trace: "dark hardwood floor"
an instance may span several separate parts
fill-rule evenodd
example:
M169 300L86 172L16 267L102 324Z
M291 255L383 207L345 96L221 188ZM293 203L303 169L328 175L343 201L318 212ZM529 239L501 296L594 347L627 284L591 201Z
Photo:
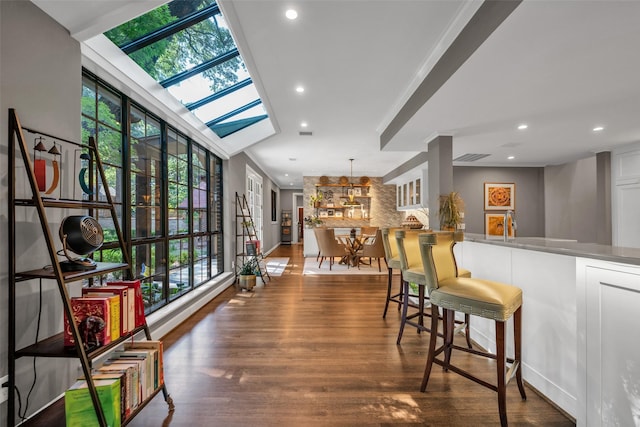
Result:
M422 394L419 389L425 363L429 333L417 334L415 329L407 328L400 346L395 343L399 325L399 312L392 305L386 319L382 319L386 288L386 276L302 276L302 245L279 247L270 255L291 257L283 276L273 278L266 286L259 285L253 292L240 292L230 288L165 337L165 379L176 408L173 414L169 414L161 393L128 425L136 427L145 426L407 426L482 426L499 425L497 394L456 374L434 367L428 389ZM528 400L521 401L515 381L508 386L508 417L511 425L572 426L573 422L527 387ZM454 354L453 361L475 372L486 371L486 379L493 382L495 362L465 354Z

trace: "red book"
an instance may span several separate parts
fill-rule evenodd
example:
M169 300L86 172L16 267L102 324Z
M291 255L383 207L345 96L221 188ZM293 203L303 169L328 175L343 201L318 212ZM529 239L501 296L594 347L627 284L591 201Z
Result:
M120 295L120 335L123 336L129 333L135 326L135 300L133 297L133 291L129 292L129 288L126 286L94 286L90 287L83 287L82 292L83 296L110 295Z
M133 290L135 302L135 327L143 326L146 322L144 308L144 301L142 296L141 285L140 280L133 280L129 281L120 281L108 282L107 285L112 286L126 286Z
M95 298L73 297L70 302L73 320L78 326L81 338L87 347L92 348L96 346L93 337L95 336L98 346L109 344L111 341L110 307L108 298ZM71 347L75 345L75 341L71 330L71 326L66 315L64 317L64 346ZM104 326L101 331L94 333L91 329L85 322L90 315L100 319L104 322Z

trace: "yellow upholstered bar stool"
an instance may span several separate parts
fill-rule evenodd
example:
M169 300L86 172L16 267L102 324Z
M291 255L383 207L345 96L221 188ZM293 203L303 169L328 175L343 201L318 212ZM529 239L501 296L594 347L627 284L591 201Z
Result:
M452 371L476 382L497 392L499 413L502 427L507 425L506 397L506 388L509 380L515 376L522 399L526 398L521 372L521 362L522 348L521 339L522 327L521 323L522 293L520 288L510 285L482 279L456 277L451 275L446 264L434 253L441 235L432 234L420 234L419 241L424 279L427 285L431 306L431 330L437 330L439 319L439 307L442 309L444 343L436 349L438 334L431 333L427 360L420 391L425 391L427 386L433 363L441 365L445 371ZM495 322L496 338L496 354L466 348L453 344L454 319L455 311L490 319ZM450 363L452 350L464 351L496 360L497 376L497 384L491 384ZM506 358L506 323L512 316L514 324L514 359ZM462 238L462 233L457 232L455 237L459 242ZM443 359L436 358L440 353L444 353ZM507 362L511 363L507 373ZM403 271L406 276L409 272Z
M398 311L402 305L403 291L402 275L400 273L400 280L398 292L392 295L392 289L393 269L401 271L400 261L395 238L395 231L401 230L401 228L382 228L382 237L385 253L385 259L388 270L388 282L386 299L384 311L382 317L385 319L390 302L398 303ZM394 238L390 238L391 235Z
M408 324L417 328L419 333L422 329L429 332L433 329L424 326L424 317L430 317L431 313L425 310L425 300L430 300L425 290L428 285L424 271L418 236L425 233L421 230L410 234L402 229L395 232L404 284L404 293L409 292L409 282L418 285L418 311L409 316L408 311L409 303L403 305L402 319L396 344L400 344L405 324ZM471 277L469 270L458 269L453 252L453 248L455 244L454 233L447 231L427 232L438 235L438 244L434 248L433 253L441 267L441 276L446 277ZM468 347L472 348L470 336L470 316L466 313L464 321L454 321L460 326L454 331L464 330ZM418 322L413 321L414 318L418 318Z

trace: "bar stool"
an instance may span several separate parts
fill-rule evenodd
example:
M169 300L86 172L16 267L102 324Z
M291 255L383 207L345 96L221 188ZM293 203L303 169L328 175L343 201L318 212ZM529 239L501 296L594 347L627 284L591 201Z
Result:
M400 280L398 292L392 295L392 289L393 269L401 270L400 260L395 239L395 231L401 230L401 228L382 228L382 237L385 254L385 259L388 270L388 282L386 299L384 311L382 317L385 319L390 302L398 303L398 311L402 305L403 297L403 285L402 274L400 274ZM390 240L390 236L394 236L394 238Z
M515 375L522 400L526 398L521 372L521 356L522 352L521 327L522 292L520 288L510 285L492 281L473 278L462 278L451 275L446 265L439 260L435 253L441 235L431 234L422 234L419 238L420 249L423 267L421 273L425 278L431 304L431 330L437 330L439 318L439 306L442 310L444 343L436 349L438 334L431 333L427 360L420 390L425 392L433 364L441 365L445 371L452 371L497 392L500 421L502 426L507 426L506 397L506 386ZM496 354L458 346L453 343L454 312L461 312L494 320L496 332ZM490 358L496 360L497 384L491 384L450 363L452 350L458 350ZM506 323L512 316L514 324L514 359L506 358ZM462 233L456 232L455 241L462 241ZM435 357L444 352L444 356L442 360ZM507 373L507 362L512 363ZM420 271L413 271L412 274L419 275ZM398 245L402 244L401 238Z
M410 283L418 284L418 300L417 311L410 315L408 313L409 302L403 305L402 319L396 344L400 344L405 324L408 324L417 328L418 332L423 331L431 332L432 329L424 326L424 317L431 317L431 312L425 310L425 300L429 302L429 297L425 293L425 288L428 284L424 274L418 236L424 232L410 234L403 230L397 230L396 235L396 245L398 250L403 280L403 288L405 293L409 292ZM471 277L471 271L464 269L459 269L452 250L455 244L454 233L449 231L430 231L429 233L438 235L438 244L434 251L434 256L441 266L446 277ZM472 346L470 335L470 315L465 313L464 320L454 320L455 327L454 333L464 330L467 345L470 350ZM402 244L401 244L398 236L402 236ZM401 267L404 261L406 267ZM418 318L417 323L412 319Z

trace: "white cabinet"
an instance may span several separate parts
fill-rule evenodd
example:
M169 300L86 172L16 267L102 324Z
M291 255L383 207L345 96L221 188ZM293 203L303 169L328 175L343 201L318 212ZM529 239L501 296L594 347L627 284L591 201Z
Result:
M640 223L637 219L640 215L640 144L636 144L630 147L614 151L612 158L612 174L613 178L612 201L612 226L613 242L614 246L631 247L640 247Z
M582 301L579 317L579 330L585 331L579 335L579 388L582 393L579 400L583 405L578 415L578 425L597 426L627 426L640 425L640 344L637 337L637 326L640 322L640 267L586 259L579 259L577 265L579 294Z
M397 210L407 210L426 207L428 202L426 195L427 193L427 174L426 170L419 170L417 174L412 174L400 180L396 185L396 204Z

